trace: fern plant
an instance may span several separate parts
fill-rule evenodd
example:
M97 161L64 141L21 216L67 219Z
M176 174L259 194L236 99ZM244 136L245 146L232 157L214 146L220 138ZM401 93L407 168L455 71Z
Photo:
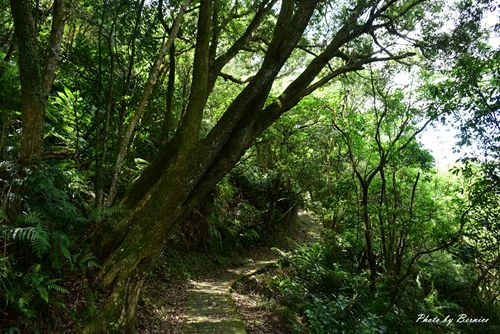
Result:
M48 316L60 306L64 306L65 301L60 294L67 294L62 274L79 268L83 272L98 266L98 262L91 252L84 240L89 227L89 219L85 217L92 210L85 204L89 191L85 178L79 171L72 169L69 172L63 162L52 165L42 163L20 173L18 169L0 161L0 179L7 181L0 184L0 208L9 208L4 211L0 210L0 235L2 255L0 255L0 297L3 314L8 314L9 319L0 319L0 328L4 329L13 321L37 333L42 317ZM96 214L95 219L101 221L110 218L119 209L111 209Z
M46 258L50 259L50 263L53 268L57 270L61 270L65 262L73 267L73 260L70 249L72 244L70 237L66 233L54 229L50 230L48 225L43 219L42 215L37 212L22 214L17 219L17 223L23 227L14 227L2 226L0 230L0 235L7 241L30 245L33 255L39 259Z
M122 208L117 206L112 206L114 207L98 207L94 209L93 210L90 215L89 220L97 223L101 223L105 222L110 219L118 217L124 214L126 210Z
M24 243L29 243L31 246L34 254L39 258L46 254L50 248L49 235L46 226L42 223L42 219L40 214L36 212L22 215L18 218L18 222L24 225L29 225L25 227L10 227L3 225L0 233L5 239Z
M95 256L87 252L83 253L79 253L73 256L73 261L72 262L77 265L82 272L84 272L87 270L93 270L98 268L99 266L97 259Z
M67 294L69 291L60 285L61 279L52 277L48 274L42 271L42 267L39 263L32 266L30 271L23 275L21 280L14 281L12 278L10 283L9 288L4 291L4 296L5 303L4 307L9 307L13 308L23 315L24 318L29 320L33 318L43 305L49 304L51 297L51 292L56 292L62 294Z
M57 284L62 280L57 278L53 278L41 272L41 266L42 265L38 264L33 267L31 273L25 277L25 283L30 287L32 291L36 291L38 297L40 297L45 303L49 303L49 292L53 291L61 293L68 293L68 290Z

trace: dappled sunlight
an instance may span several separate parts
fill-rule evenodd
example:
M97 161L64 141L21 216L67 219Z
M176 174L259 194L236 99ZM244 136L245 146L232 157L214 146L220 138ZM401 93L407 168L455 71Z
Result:
M263 268L276 262L277 257L272 259L254 261L244 266L229 269L224 273L210 280L196 281L191 281L192 287L189 291L189 296L187 305L185 333L246 333L242 322L231 299L230 290L233 283L239 278L250 275Z
M0 305L0 333L139 334L442 333L500 332L500 279L500 120L500 29L498 0L29 0L0 0Z

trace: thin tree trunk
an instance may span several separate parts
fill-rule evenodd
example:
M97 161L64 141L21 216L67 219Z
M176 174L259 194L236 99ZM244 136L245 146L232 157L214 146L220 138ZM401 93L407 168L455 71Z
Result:
M397 250L397 254L395 266L395 273L398 274L401 272L403 262L403 258L406 247L406 238L408 231L409 226L411 226L413 221L414 215L414 207L416 192L420 176L420 172L418 172L415 181L413 185L410 203L408 221L404 225L401 232L400 241Z
M42 92L44 100L46 101L50 93L55 76L56 68L61 48L62 40L65 24L65 5L64 0L54 0L53 9L53 16L50 36L45 58L44 69L42 81Z
M102 204L102 152L100 152L101 144L102 141L101 136L102 121L101 117L102 101L102 92L103 88L102 77L102 31L104 19L104 14L107 7L107 1L104 1L101 14L101 20L98 29L97 50L98 59L97 74L97 110L95 120L96 141L95 162L96 166L94 188L95 196L95 207L100 207Z
M108 87L105 118L102 145L102 153L101 160L104 168L106 165L108 146L108 142L110 121L111 115L115 104L114 95L115 56L114 45L117 45L111 40L114 38L112 33L108 37L108 51L110 55L110 73ZM118 17L116 15L113 25L115 28Z
M390 255L388 254L387 247L387 243L384 223L383 210L384 204L386 201L386 181L384 168L382 167L380 170L381 182L382 180L381 187L381 191L379 204L378 211L379 224L381 232L381 243L382 255L385 262L385 267L386 271L390 274L392 273L392 267L390 259Z
M366 246L366 250L367 256L370 272L369 287L373 291L375 287L376 274L377 270L375 257L373 251L373 231L369 215L368 198L369 194L368 192L369 188L367 184L362 184L362 214L365 230L364 230Z
M167 86L166 95L165 116L163 125L162 132L161 144L164 145L170 140L169 136L175 129L173 109L173 100L175 88L176 63L175 58L175 42L170 49L169 60L169 73Z
M103 205L103 175L105 175L107 164L108 141L110 120L112 111L114 104L114 97L113 99L114 89L115 61L115 53L113 39L116 24L118 17L115 15L112 28L106 38L109 57L109 74L107 91L106 96L104 119L102 121L100 113L97 114L98 123L96 141L96 156L95 187L96 199L95 206L99 207ZM101 46L99 46L99 85L100 89L99 96L99 104L101 104L103 86L102 88L102 53ZM104 11L101 19L104 21ZM99 36L99 44L101 39Z
M152 93L159 72L164 59L168 51L177 35L183 15L191 1L192 0L185 0L175 20L170 34L166 42L161 49L150 72L148 80L144 88L143 94L135 111L130 121L120 144L115 165L113 177L106 203L109 207L113 202L116 194L118 181L122 166L128 147L129 142L134 130L148 103Z
M120 107L118 123L118 138L122 138L122 126L127 105L125 97L127 96L130 88L132 73L135 60L135 50L136 40L138 35L140 22L142 17L142 11L144 6L145 0L141 0L138 7L137 12L135 23L130 42L130 46L131 52L129 59L128 66L125 83L122 94L122 101Z

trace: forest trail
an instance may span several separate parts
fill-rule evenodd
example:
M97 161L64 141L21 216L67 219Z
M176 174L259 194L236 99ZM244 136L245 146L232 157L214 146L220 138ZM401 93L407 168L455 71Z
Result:
M184 329L184 334L242 334L246 333L243 322L236 310L231 298L230 290L233 283L243 276L248 276L278 260L278 256L269 259L257 261L244 266L229 270L215 278L201 281L192 282L193 286L189 291L189 293L186 316L186 322Z
M275 253L268 252L263 259L256 260L250 259L248 264L235 268L230 269L214 278L197 281L192 281L192 287L189 291L185 321L183 329L183 334L246 334L245 326L238 313L231 297L231 288L234 283L243 277L250 276L268 266L278 261L281 257ZM319 227L317 223L314 223L306 212L299 212L299 218L307 227L301 241L296 243L295 247L305 243L311 243L319 240Z

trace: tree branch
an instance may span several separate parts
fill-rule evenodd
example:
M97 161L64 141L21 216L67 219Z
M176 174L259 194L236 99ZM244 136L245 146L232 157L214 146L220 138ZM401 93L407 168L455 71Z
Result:
M65 0L55 0L53 6L53 14L52 25L49 38L45 60L42 84L42 94L44 99L48 98L54 80L56 67L60 52L65 23Z
M145 85L141 99L129 123L125 134L121 141L114 170L114 174L109 193L106 203L108 206L112 204L117 190L117 184L122 165L127 151L130 140L137 124L149 102L154 87L162 64L166 55L173 43L179 30L181 20L191 0L185 0L173 24L169 37L160 50L156 59L150 71L148 80Z
M242 80L243 79L239 79L229 74L222 72L218 75L221 77L232 82L239 84L245 84L251 81L252 80L254 76L251 76L246 79Z
M218 75L222 70L225 65L241 50L247 43L255 31L259 26L266 15L278 0L265 0L259 7L251 22L247 27L245 31L224 54L220 55L212 64L210 70L208 91L210 92L212 90Z

